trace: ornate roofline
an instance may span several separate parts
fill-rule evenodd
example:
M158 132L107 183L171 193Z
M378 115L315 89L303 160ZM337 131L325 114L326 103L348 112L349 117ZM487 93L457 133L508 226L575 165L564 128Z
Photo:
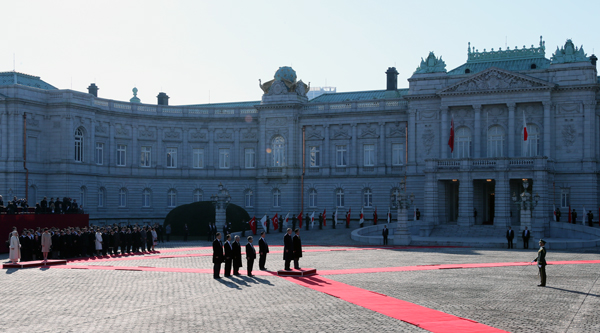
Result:
M468 58L467 63L490 62L490 61L523 59L538 58L545 58L545 43L540 35L539 47L535 48L533 44L529 49L524 44L522 50L515 47L512 51L509 46L505 51L500 48L496 51L492 48L491 51L486 51L480 52L473 47L472 49L469 41L468 50Z

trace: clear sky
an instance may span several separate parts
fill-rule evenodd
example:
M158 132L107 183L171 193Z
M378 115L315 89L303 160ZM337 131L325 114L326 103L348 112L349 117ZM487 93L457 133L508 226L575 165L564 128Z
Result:
M399 71L399 87L408 87L407 80L430 50L442 56L450 70L466 62L468 42L480 51L493 48L538 45L540 34L545 38L547 58L570 37L577 46L583 45L588 56L600 46L597 20L600 15L600 1L539 1L533 0L507 1L350 1L260 1L256 0L222 1L26 1L0 0L1 26L0 71L13 71L13 53L17 71L38 76L58 88L84 91L94 81L99 87L99 97L129 101L132 87L137 86L142 103L154 104L159 91L169 94L172 105L210 103L260 100L262 92L258 86L258 78L268 82L280 66L292 66L303 81L315 86L335 86L340 91L374 90L385 89L385 70L394 65Z

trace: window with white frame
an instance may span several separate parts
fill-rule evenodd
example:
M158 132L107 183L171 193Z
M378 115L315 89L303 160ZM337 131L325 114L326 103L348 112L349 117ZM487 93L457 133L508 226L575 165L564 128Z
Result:
M143 207L147 208L151 206L151 191L148 189L144 189L142 195L142 207Z
M371 189L367 188L363 191L363 206L367 208L368 208L372 207L372 203L373 195Z
M499 157L503 157L504 135L504 131L502 127L497 125L491 127L488 131L488 137L487 139L488 143L487 156L491 158Z
M272 144L272 162L274 167L281 167L285 166L285 140L282 136L278 136L273 139Z
M405 152L404 151L404 145L399 143L395 143L393 144L392 145L392 165L397 166L403 165Z
M274 189L272 193L273 193L273 207L280 207L281 205L281 191L278 189Z
M457 129L455 136L455 149L453 153L453 158L470 158L471 144L471 130L466 127L461 127Z
M151 147L149 146L142 146L141 149L141 167L150 167L151 165Z
M98 191L98 207L102 208L103 206L104 208L105 197L105 193L106 193L104 188L100 188Z
M204 168L204 149L198 148L194 148L193 151L193 168Z
M168 192L167 205L169 207L175 207L176 205L176 192L174 189L170 189Z
M126 152L127 146L125 145L120 144L118 145L117 146L117 166L126 166Z
M363 148L364 166L374 166L375 164L375 145L371 144L366 144L362 146L364 147Z
M256 167L255 162L255 149L253 148L247 148L244 150L245 154L245 168L254 168Z
M313 208L316 207L317 207L317 192L315 189L311 189L309 192L309 207Z
M230 149L226 148L223 148L219 149L219 168L223 169L227 169L230 168Z
M570 189L561 189L561 207L564 208L568 208L570 205Z
M75 131L74 140L74 149L75 147L74 156L74 160L77 162L84 162L84 136L83 131L80 127Z
M118 206L121 207L126 207L127 205L127 193L126 189L122 188L119 191L119 202Z
M320 167L321 163L320 148L319 146L310 146L309 149L309 153L310 167Z
M336 166L339 167L343 167L347 166L347 146L345 145L337 145L336 148Z
M99 142L96 142L95 149L95 163L98 165L103 165L103 152L104 144Z
M177 166L177 148L167 148L167 162L166 167L169 168L176 168Z
M539 127L534 124L527 124L528 141L523 141L523 156L529 157L533 157L540 156L540 138Z
M85 186L81 186L83 187L80 187L79 200L79 208L83 208L85 203L86 203L86 199L87 189Z
M199 202L203 200L203 194L202 190L198 189L195 189L193 193L193 201L195 202Z
M342 189L337 189L335 195L336 193L336 207L344 207L344 190Z
M254 202L253 191L249 189L245 191L245 207L252 207L254 206Z

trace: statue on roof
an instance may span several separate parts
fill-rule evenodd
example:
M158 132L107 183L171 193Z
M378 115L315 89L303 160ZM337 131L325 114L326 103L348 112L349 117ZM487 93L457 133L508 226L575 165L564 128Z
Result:
M263 84L259 78L259 86L265 95L280 95L284 94L295 93L300 96L306 97L306 95L310 89L310 82L307 86L302 80L298 81L297 80L296 72L290 67L280 67L275 74L273 80L268 81Z
M446 65L441 56L438 59L435 55L434 52L430 52L426 60L421 59L421 63L414 73L415 74L427 73L446 72Z
M133 94L133 96L130 100L131 103L141 103L141 101L137 96L138 89L135 86L132 90Z
M566 43L565 43L564 47L558 48L552 56L551 58L552 64L568 63L589 61L589 59L586 55L584 51L582 46L579 48L575 47L571 39L567 39Z

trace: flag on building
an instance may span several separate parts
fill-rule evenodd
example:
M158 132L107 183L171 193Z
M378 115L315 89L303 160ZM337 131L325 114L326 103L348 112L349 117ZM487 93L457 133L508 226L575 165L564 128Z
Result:
M568 223L572 223L571 208L569 204L568 217Z
M390 207L388 207L387 220L388 225L390 222L391 224L391 219L392 219L391 215L391 211Z
M326 209L324 209L323 216L323 226L326 226L326 219L327 221L326 214Z
M450 134L448 142L448 144L451 150L451 153L453 153L454 145L454 125L453 118L452 116L451 123Z
M376 207L373 215L374 225L377 225L378 216L377 215L377 207Z
M284 220L284 224L283 226L284 228L288 228L289 216L290 213L288 212Z
M334 224L337 225L338 223L338 210L337 207L334 215Z
M350 207L346 217L346 224L349 225L350 223L351 209Z
M364 208L361 208L360 218L359 223L362 224L364 223Z
M268 216L264 215L260 222L262 226L264 231L266 231L266 227L267 217Z
M303 222L302 218L303 212L301 211L297 217L297 218L299 222L299 228L302 228L302 222Z
M314 218L315 212L314 210L310 217L311 219L311 223L310 227L313 228L314 228Z
M414 206L413 213L413 220L416 221L417 219L417 210L416 206Z
M253 217L249 222L251 230L252 230L254 236L255 235L256 235L257 230L256 221L255 217Z
M556 210L556 208L554 204L553 205L553 218L555 222L557 221Z
M278 214L276 213L272 219L272 225L273 223L274 230L278 230L279 224Z
M525 115L523 110L523 141L527 141L528 139L528 135L526 123L526 120Z

